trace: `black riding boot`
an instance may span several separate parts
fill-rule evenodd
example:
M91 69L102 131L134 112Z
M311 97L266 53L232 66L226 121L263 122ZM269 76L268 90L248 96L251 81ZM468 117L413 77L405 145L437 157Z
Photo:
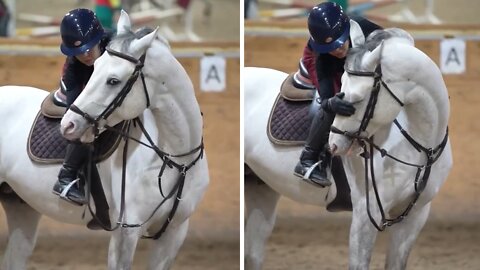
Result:
M330 155L328 155L326 146L331 125L333 121L334 115L326 112L322 108L313 119L309 134L304 149L296 166L294 172L295 175L301 177L306 180L308 180L323 187L332 185L327 176L327 167L329 163L329 159Z
M69 202L73 203L77 205L82 205L86 203L85 196L83 189L80 185L78 174L79 169L83 166L88 154L88 146L83 144L75 143L69 143L67 147L65 159L62 167L59 172L58 179L53 188L53 193L59 195L63 199Z

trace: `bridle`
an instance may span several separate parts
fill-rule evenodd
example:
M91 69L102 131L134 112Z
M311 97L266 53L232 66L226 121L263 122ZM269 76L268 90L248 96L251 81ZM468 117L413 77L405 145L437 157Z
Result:
M145 81L145 77L142 70L143 68L146 55L144 54L138 59L123 53L113 50L107 46L106 50L109 54L126 60L136 65L133 72L122 89L112 101L104 110L99 116L95 118L84 112L74 104L70 105L70 110L80 115L85 119L93 126L94 130L94 134L97 135L100 133L100 123L105 122L108 117L119 107L121 106L123 102L126 97L130 92L139 76L141 77L144 91L146 98L146 107L148 108L150 105L150 100Z
M365 183L367 212L370 220L377 230L382 231L387 227L402 221L408 215L410 211L416 203L420 195L425 188L431 171L431 167L438 159L441 155L448 141L448 126L442 141L436 148L426 148L420 144L411 136L407 132L396 119L393 122L411 145L419 152L425 153L427 159L426 164L422 165L416 164L401 160L389 154L387 150L380 147L374 141L374 136L364 135L370 121L373 117L378 98L379 93L383 86L402 108L405 104L394 94L382 78L382 73L381 64L378 64L374 72L362 71L356 71L345 69L348 74L354 76L373 77L374 81L370 97L363 117L358 130L354 132L343 131L332 125L331 130L332 133L340 134L358 142L364 152L360 155L364 158L365 166ZM379 195L375 178L373 156L375 149L380 152L382 159L386 156L400 163L417 168L417 171L414 182L415 192L414 197L406 208L397 218L387 219ZM378 224L374 219L370 211L369 186L369 167L368 161L370 158L370 174L377 203L381 216L381 224ZM424 170L422 178L421 175L422 169Z
M350 75L364 77L374 77L374 82L372 88L371 94L363 117L360 125L358 131L353 134L348 134L357 138L362 138L361 134L366 130L371 119L373 118L376 105L381 87L382 86L386 89L391 96L396 100L399 105L403 107L404 103L393 93L386 83L382 80L382 73L381 64L378 64L374 72L362 71L355 71L347 69L345 71ZM332 131L334 130L338 131L338 129L332 126ZM343 134L344 132L340 132Z
M167 218L158 232L153 235L142 236L142 238L157 239L164 233L171 222L182 199L182 194L187 172L195 165L197 161L203 158L204 147L203 138L198 146L187 152L174 155L162 151L154 142L141 121L138 117L127 122L125 129L119 130L106 124L101 127L101 123L106 121L109 116L119 107L120 107L139 76L142 80L143 87L146 98L146 108L150 108L150 99L145 81L145 77L142 70L146 56L146 52L138 59L107 47L106 50L109 54L126 60L135 64L135 68L133 72L122 89L113 100L98 117L92 117L73 104L70 106L70 110L80 115L90 123L93 127L95 136L98 136L102 128L118 133L125 139L125 145L123 151L122 173L121 196L120 210L116 225L111 228L103 224L93 212L90 205L90 196L89 198L92 168L93 150L93 145L92 143L87 170L88 186L87 190L88 202L87 204L92 216L103 229L107 231L113 231L120 227L125 228L134 228L143 226L152 219L155 214L166 201L175 197L172 207ZM160 193L163 198L144 222L137 224L131 224L123 222L123 218L125 207L126 164L128 149L128 140L132 140L153 150L163 162L158 175L158 184ZM162 187L162 177L166 167L175 168L180 172L177 181L170 191L165 196ZM149 143L145 143L129 135L130 127L133 121L133 126L138 126ZM198 153L196 157L188 164L179 164L171 158L187 157L194 154Z

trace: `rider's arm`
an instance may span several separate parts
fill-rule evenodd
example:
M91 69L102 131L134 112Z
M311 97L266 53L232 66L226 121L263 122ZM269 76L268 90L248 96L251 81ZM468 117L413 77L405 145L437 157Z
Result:
M334 96L335 94L334 80L336 79L336 75L338 66L338 63L335 62L343 61L327 54L320 54L316 59L316 71L319 88L318 89L321 100L325 100Z
M316 89L319 89L318 78L317 80L316 70L316 66L315 61L316 63L316 57L312 50L308 45L308 42L304 49L302 58L303 64L305 67L311 80L314 85Z
M83 65L79 62L69 57L65 62L63 71L62 80L65 86L66 90L67 102L67 106L70 106L80 94L86 84L91 73L86 66Z

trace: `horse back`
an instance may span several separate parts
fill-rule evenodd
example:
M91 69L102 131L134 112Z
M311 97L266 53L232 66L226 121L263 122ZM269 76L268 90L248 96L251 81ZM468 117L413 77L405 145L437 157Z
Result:
M25 116L32 111L38 112L40 105L43 100L48 94L49 92L37 88L25 86L0 86L0 111L2 120L16 118L18 117L15 115L21 115ZM35 114L31 117L32 121L36 114Z
M41 90L36 88L23 86L2 86L0 89L0 116L2 127L2 131L0 134L0 160L3 160L1 166L9 166L8 162L14 162L15 157L19 157L18 153L19 149L24 150L26 156L26 145L27 139L31 126L40 107L42 100L48 95L47 91Z

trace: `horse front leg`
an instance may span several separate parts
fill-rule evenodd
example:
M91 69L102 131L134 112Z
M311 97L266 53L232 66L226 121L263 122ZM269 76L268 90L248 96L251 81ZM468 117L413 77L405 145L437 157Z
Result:
M266 184L259 182L259 178L251 172L253 175L245 175L245 197L246 219L245 236L244 234L245 266L245 270L261 270L263 264L265 249L265 245L267 240L271 234L275 224L276 216L276 208L280 195Z
M364 270L369 269L370 261L376 238L378 232L375 227L371 224L366 211L365 201L365 197L361 197L355 201L353 198L353 206L352 221L350 229L349 248L349 270ZM373 206L371 211L375 211Z
M394 225L390 229L390 241L385 268L385 269L394 270L401 270L406 269L408 257L415 241L426 222L430 211L430 202L428 204L419 209L413 209L403 221Z
M2 265L0 269L7 270L26 269L27 260L31 255L35 246L37 235L37 228L41 215L17 196L13 193L3 194L0 188L0 200L7 216L8 230L8 242L5 253L4 253Z
M138 241L140 233L140 228L120 228L112 232L112 233L109 245L108 264L108 269L113 270L127 270L131 269L135 251Z
M153 241L150 254L148 268L146 269L153 270L163 270L170 269L177 255L179 250L183 243L186 237L188 231L189 225L189 220L187 219L181 224L175 227L171 224L159 239Z

